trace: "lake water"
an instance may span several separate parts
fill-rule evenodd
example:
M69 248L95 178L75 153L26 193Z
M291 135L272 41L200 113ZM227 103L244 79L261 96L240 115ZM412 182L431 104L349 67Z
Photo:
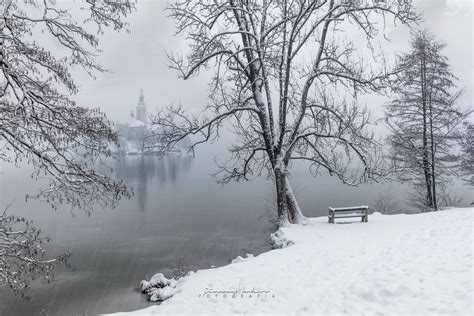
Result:
M123 179L128 186L133 187L135 194L131 199L123 200L116 209L98 210L89 217L76 210L73 215L67 207L53 212L46 204L36 201L24 203L25 193L34 193L40 184L29 181L29 168L18 169L5 164L1 178L1 208L15 199L10 212L31 218L53 241L47 249L52 255L68 251L72 253L71 262L74 270L62 269L58 271L52 284L35 283L30 293L31 300L24 301L5 290L0 290L0 315L90 315L140 309L151 305L138 289L139 282L158 272L168 272L177 265L185 270L194 270L224 265L237 256L251 253L256 255L270 249L268 243L269 225L266 210L275 195L272 183L264 179L248 182L233 183L223 186L217 184L208 174L216 168L210 163L209 154L196 157L167 157L163 158L134 156L123 157L110 163L116 177ZM291 173L293 187L305 216L321 216L327 214L327 206L371 204L381 191L389 191L404 200L403 186L395 184L369 185L354 188L343 185L336 179L328 176L313 178L304 168L297 169ZM469 193L466 189L461 195L467 197Z

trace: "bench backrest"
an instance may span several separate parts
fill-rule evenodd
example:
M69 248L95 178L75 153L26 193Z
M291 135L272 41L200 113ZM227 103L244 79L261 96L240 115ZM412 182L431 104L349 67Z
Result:
M369 207L367 206L357 206L353 207L347 207L335 208L329 207L329 210L332 212L349 212L360 211L364 211L368 210Z

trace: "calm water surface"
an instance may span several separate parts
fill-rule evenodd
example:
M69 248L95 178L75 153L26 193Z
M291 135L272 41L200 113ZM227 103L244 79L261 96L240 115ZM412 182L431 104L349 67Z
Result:
M267 242L269 225L266 210L274 196L272 183L265 179L219 186L208 173L215 169L209 162L208 156L200 157L167 157L161 160L154 157L128 156L110 162L116 177L123 179L128 186L132 187L135 194L131 199L122 201L116 209L98 210L89 217L78 211L72 213L67 207L53 212L46 204L36 201L24 203L25 192L34 193L40 184L29 181L29 170L25 168L19 169L6 165L1 176L1 207L14 200L11 212L29 217L53 239L48 249L52 254L67 251L72 252L71 263L74 270L59 270L52 284L35 283L30 293L32 300L24 301L4 290L0 292L0 315L91 315L140 309L151 305L138 290L139 282L158 272L168 272L177 265L188 271L224 265L237 256L251 253L255 255L270 249ZM303 212L308 216L325 215L328 206L371 204L380 191L388 190L403 197L401 185L367 185L357 188L341 185L337 179L325 176L314 179L305 169L296 170L292 174L292 182Z

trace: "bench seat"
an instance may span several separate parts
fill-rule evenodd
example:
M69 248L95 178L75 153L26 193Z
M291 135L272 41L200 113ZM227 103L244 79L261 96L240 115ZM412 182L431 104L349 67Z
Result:
M352 215L335 215L334 218L355 218L363 216L366 216L363 214L354 214Z

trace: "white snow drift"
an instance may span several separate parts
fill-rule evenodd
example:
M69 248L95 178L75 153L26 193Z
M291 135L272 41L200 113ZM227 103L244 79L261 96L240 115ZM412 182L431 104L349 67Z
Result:
M149 281L169 283L160 290L163 296L174 295L160 305L155 305L139 311L114 315L209 314L217 315L240 314L284 314L303 315L326 314L408 314L412 315L431 314L472 315L473 299L472 248L474 207L413 215L370 215L368 224L359 222L328 224L325 217L309 219L307 226L291 225L281 229L274 237L287 247L270 251L255 257L242 258L224 267L198 271L176 282L163 279L161 274ZM142 286L152 286L152 283L142 283Z

